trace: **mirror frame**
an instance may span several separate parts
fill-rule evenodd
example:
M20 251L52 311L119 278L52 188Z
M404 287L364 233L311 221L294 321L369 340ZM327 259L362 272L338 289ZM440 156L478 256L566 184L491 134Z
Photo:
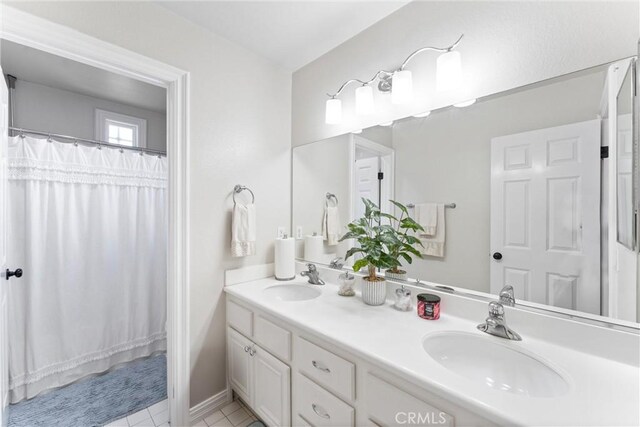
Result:
M618 171L619 165L619 159L618 152L620 148L618 138L619 119L618 104L618 99L628 95L623 93L625 89L625 82L628 77L631 87L631 109L632 131L632 148L631 159L632 163L631 202L631 229L626 237L630 242L621 241L619 215L615 218L617 231L616 242L628 249L635 252L638 246L638 226L637 228L638 214L637 204L638 178L637 159L638 153L636 136L638 123L636 115L637 113L636 103L637 87L636 83L637 69L637 59L632 59L629 64L623 75L615 97L616 105L616 115L615 122L616 130L615 134L616 142L616 156L611 160L616 162L616 171ZM618 207L619 205L620 194L617 181L616 186L615 202Z
M500 92L478 97L476 102L484 101L530 89L540 86L557 79L561 79L586 70L607 66L620 61L631 60L631 66L634 70L633 87L634 98L632 103L633 141L633 164L632 169L634 173L633 205L635 209L634 233L634 240L640 243L640 218L638 214L640 210L640 153L638 149L640 136L640 95L638 91L640 84L640 74L634 66L640 59L640 39L638 45L638 56L621 58L617 60L549 78ZM614 318L555 307L529 301L519 300L513 308L540 314L549 315L567 320L573 320L596 326L614 329L640 335L640 322L632 322ZM487 292L482 292L416 279L401 280L386 278L390 282L420 287L425 289L448 293L484 302L496 301L497 297ZM296 145L291 151L291 180L295 179L294 174L294 152L296 148L320 142L321 140ZM290 226L292 235L295 226L293 188L291 192L291 222ZM393 120L397 123L415 119L412 114ZM454 105L431 110L431 114L454 108ZM356 129L337 135L329 136L325 139L354 132ZM636 243L634 251L640 255L640 245ZM298 262L307 263L303 258L295 258ZM354 271L345 265L342 270ZM640 256L638 262L638 271L640 275ZM363 273L353 273L357 276L363 276ZM329 264L315 263L327 267ZM636 285L640 281L637 274ZM369 127L381 126L377 124Z

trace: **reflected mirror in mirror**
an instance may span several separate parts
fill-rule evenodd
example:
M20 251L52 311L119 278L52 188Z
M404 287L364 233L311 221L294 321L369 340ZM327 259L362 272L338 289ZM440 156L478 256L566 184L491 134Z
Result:
M355 243L323 239L323 221L327 213L343 234L347 223L363 215L362 197L372 200L385 212L399 214L388 201L392 199L410 207L409 214L429 230L420 234L422 257L402 266L409 278L495 296L504 285L513 285L517 302L571 314L586 313L581 317L603 316L637 323L636 254L623 277L618 271L611 275L616 236L633 236L629 217L620 218L620 231L611 210L616 186L611 184L610 163L617 153L601 159L601 147L608 145L610 125L621 117L608 115L607 75L616 67L629 67L633 60L627 59L613 65L607 64L484 98L465 108L443 108L425 117L411 117L397 121L390 126L378 126L293 148L293 230L298 238L297 257L326 265L334 258L343 255ZM633 202L629 197L629 188L618 184L620 209L630 215ZM337 200L326 200L327 193L335 194Z

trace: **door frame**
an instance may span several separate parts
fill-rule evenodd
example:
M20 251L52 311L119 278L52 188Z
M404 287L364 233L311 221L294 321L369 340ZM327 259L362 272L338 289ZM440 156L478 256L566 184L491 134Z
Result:
M154 85L165 88L167 92L167 144L169 201L168 205L169 231L168 239L167 343L169 409L172 425L177 426L189 425L190 391L189 285L189 183L188 166L190 153L189 124L190 120L189 101L190 76L188 72L52 22L5 5L0 5L2 20L0 27L0 38Z
M354 191L356 180L356 170L355 166L356 156L356 149L359 147L372 152L379 154L381 158L381 168L386 177L388 177L387 186L388 194L390 199L394 199L395 189L395 150L392 148L367 139L359 135L350 134L349 147L349 222L354 220L355 210L354 195Z

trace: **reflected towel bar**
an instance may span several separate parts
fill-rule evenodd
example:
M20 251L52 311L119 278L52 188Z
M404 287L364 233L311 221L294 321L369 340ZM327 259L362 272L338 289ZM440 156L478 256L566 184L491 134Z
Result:
M457 205L455 204L457 203L451 203L443 205L446 208L455 209ZM405 206L408 208L414 208L416 204L410 203Z

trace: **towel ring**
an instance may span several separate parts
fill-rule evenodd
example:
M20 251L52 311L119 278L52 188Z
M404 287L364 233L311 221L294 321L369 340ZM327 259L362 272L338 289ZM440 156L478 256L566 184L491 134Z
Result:
M255 198L254 194L251 189L245 186L241 185L235 185L234 188L232 197L233 199L234 204L236 204L236 200L235 198L236 194L241 193L241 192L246 190L247 191L251 194L252 199L251 203L255 203Z
M338 206L338 200L335 194L327 192L326 195L326 202L325 200L326 206L329 206L329 201L334 198L335 204L334 206Z

